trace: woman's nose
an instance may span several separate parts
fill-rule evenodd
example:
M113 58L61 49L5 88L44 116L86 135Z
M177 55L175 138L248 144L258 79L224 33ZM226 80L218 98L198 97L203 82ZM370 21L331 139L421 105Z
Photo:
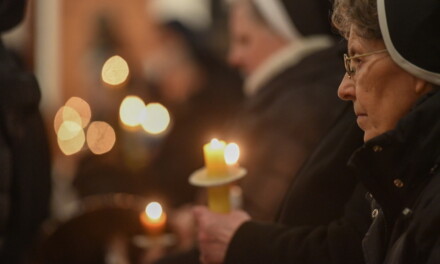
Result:
M345 74L339 86L338 91L338 97L341 99L346 101L351 100L353 101L355 98L355 89L354 84L352 78L351 80L347 74Z

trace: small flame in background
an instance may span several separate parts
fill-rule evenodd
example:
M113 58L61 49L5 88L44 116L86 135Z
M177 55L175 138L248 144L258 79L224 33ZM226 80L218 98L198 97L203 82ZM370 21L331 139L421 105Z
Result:
M162 216L163 212L162 206L157 202L150 202L146 207L145 212L146 214L149 218L157 220L158 219Z
M128 77L129 73L129 67L127 63L121 56L116 55L111 57L110 57L104 64L102 68L101 76L104 83L105 83L112 87L118 87L126 81Z
M239 159L240 155L240 153L239 146L235 143L230 143L226 145L224 154L225 160L228 165L233 165L237 163Z

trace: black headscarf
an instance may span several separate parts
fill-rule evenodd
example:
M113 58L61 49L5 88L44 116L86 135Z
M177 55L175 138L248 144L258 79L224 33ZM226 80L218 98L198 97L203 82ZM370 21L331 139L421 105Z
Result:
M0 32L3 32L8 30L12 28L21 22L24 16L24 12L26 4L26 0L0 0Z
M418 77L434 84L440 85L440 1L436 0L378 0L377 3L380 26L384 41L390 55L395 62L405 70Z

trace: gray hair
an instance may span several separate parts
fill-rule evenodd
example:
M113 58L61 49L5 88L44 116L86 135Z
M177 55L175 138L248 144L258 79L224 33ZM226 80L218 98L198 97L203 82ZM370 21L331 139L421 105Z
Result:
M377 10L377 0L335 0L333 8L332 20L333 24L345 38L349 37L351 25L356 26L356 31L355 33L361 37L369 39L382 39L382 35L380 29Z

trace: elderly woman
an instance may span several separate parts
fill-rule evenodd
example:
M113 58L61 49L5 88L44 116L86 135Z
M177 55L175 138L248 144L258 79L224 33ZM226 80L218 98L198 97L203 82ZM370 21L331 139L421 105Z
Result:
M372 213L374 220L363 242L364 253L367 263L440 263L440 172L438 165L440 161L440 95L438 88L440 81L440 0L336 0L334 4L333 22L339 30L348 40L348 54L344 55L346 73L337 93L342 100L352 100L359 127L364 131L364 146L355 152L349 163L356 168L361 179L371 194L373 208Z

